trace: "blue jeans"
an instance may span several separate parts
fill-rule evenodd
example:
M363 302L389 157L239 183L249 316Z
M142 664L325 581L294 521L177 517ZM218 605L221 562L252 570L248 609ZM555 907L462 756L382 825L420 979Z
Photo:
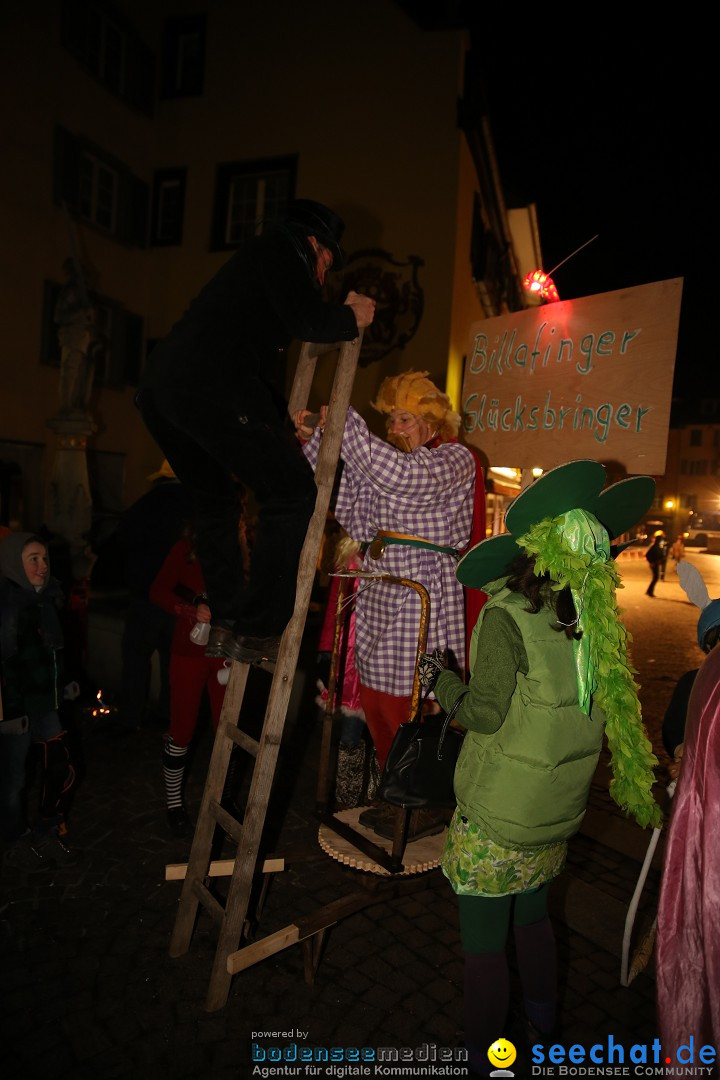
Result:
M12 843L28 829L23 802L23 793L26 782L27 761L33 743L54 738L63 730L57 712L53 711L38 720L30 721L27 731L21 734L0 734L0 830L5 840Z

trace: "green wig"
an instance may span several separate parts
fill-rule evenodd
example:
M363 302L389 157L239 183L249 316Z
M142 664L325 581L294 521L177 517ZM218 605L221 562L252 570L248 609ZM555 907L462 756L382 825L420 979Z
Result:
M628 662L627 645L631 638L621 620L616 598L616 588L622 587L616 567L611 558L608 532L591 512L572 510L555 517L544 518L517 539L517 545L535 559L535 573L539 576L547 573L556 592L569 587L574 601L580 638L574 642L580 708L588 715L592 699L604 713L613 778L610 784L610 793L615 802L641 825L659 827L662 823L662 812L652 794L654 766L658 764L643 724L633 669Z

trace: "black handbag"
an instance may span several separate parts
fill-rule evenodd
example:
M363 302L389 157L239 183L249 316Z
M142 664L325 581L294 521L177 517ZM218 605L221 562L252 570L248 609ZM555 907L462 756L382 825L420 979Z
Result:
M456 803L453 787L454 771L465 734L449 726L465 694L461 694L447 715L418 717L400 726L396 733L388 755L377 795L379 799L404 808L435 807L454 807Z

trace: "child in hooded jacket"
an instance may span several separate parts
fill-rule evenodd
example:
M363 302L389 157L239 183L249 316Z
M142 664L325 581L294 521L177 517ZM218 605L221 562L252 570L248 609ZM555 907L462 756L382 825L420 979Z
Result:
M2 709L0 715L0 830L7 845L4 857L5 865L30 870L73 863L76 858L60 837L65 832L65 815L75 775L59 710L63 697L77 696L77 683L63 687L62 671L63 635L59 612L63 599L59 583L50 574L47 545L40 537L24 532L12 532L0 541L0 669L2 684ZM41 789L39 816L31 829L27 822L24 801L28 760L33 747L40 753Z

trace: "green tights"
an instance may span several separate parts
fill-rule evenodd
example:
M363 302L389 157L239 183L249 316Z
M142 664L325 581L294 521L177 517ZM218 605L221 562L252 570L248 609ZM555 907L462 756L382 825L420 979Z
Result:
M504 950L508 935L511 916L515 927L528 925L544 919L547 914L547 900L550 882L532 891L501 897L469 895L458 895L461 937L464 953L495 953Z

